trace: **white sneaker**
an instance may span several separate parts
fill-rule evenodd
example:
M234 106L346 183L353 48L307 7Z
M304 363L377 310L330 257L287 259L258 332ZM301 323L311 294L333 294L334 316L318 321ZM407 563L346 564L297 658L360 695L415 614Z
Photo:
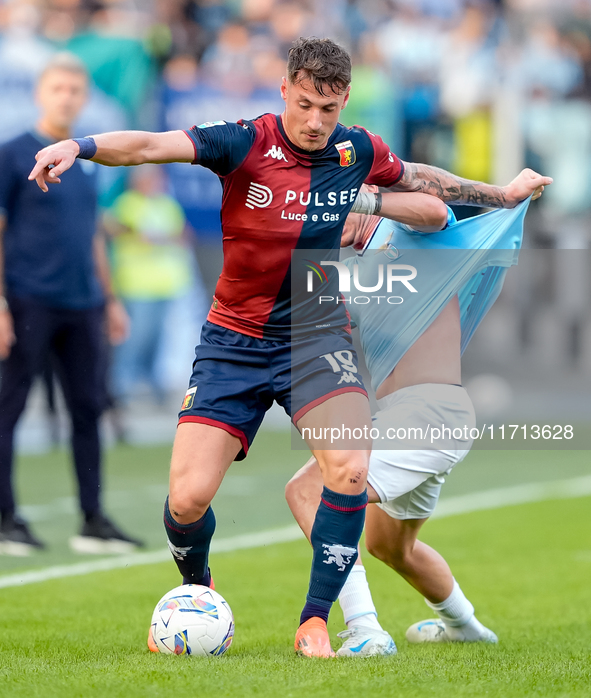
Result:
M345 640L340 649L336 652L337 656L346 657L364 657L396 654L397 650L396 646L392 638L386 631L369 627L357 626L338 633L338 637Z
M495 633L481 624L477 635L468 636L463 632L461 627L455 628L447 628L441 619L429 619L414 624L410 626L406 633L407 640L411 643L438 643L461 642L474 642L497 643L498 639Z

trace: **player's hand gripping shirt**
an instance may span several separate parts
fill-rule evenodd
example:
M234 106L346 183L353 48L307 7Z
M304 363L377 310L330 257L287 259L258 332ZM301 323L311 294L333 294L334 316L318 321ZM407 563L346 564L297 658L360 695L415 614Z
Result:
M224 264L208 318L211 322L250 336L272 339L289 339L292 333L303 334L321 327L348 327L347 311L341 303L328 312L317 302L321 288L311 294L306 291L306 267L299 263L291 264L292 250L331 250L337 259L343 225L363 181L390 188L403 175L403 165L380 138L359 127L347 128L338 124L324 149L311 152L300 149L288 140L278 115L267 114L254 120L236 123L210 122L186 131L195 146L195 163L209 168L220 177L223 187L221 218L223 234ZM302 290L294 295L293 288Z
M513 209L496 210L458 222L439 232L423 234L412 231L408 226L384 219L379 223L360 257L344 260L352 273L351 293L345 294L351 318L359 327L361 343L374 389L378 388L393 370L403 356L457 293L459 298L461 326L461 349L463 353L478 326L499 295L508 269L517 263L523 235L523 222L529 203L529 198ZM381 290L359 290L357 286L367 289L374 288L381 272L384 279ZM387 280L390 273L407 281L394 280L389 288Z

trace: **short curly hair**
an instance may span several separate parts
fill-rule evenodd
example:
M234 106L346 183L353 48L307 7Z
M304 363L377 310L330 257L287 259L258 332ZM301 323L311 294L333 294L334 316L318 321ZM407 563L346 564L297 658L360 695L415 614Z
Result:
M302 37L294 43L288 54L287 72L288 78L292 84L296 84L305 79L310 79L318 93L325 96L327 87L338 94L346 90L351 81L351 59L347 51L328 38L321 39L314 37L306 38Z

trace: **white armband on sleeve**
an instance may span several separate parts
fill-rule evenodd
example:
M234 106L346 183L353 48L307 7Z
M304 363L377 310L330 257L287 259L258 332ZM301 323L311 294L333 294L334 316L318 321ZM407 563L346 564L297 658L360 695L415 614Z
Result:
M359 192L351 209L351 213L356 213L368 215L378 215L381 209L382 201L382 197L381 193L373 193Z

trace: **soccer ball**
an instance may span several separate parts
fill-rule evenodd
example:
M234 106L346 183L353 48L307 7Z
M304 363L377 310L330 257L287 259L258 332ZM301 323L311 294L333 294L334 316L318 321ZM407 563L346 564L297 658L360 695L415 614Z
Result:
M173 589L163 596L156 606L152 618L150 632L155 645L160 653L167 654L207 656L219 656L225 653L231 645L234 632L234 623L232 611L227 603L221 595L208 587L191 584L186 584Z

